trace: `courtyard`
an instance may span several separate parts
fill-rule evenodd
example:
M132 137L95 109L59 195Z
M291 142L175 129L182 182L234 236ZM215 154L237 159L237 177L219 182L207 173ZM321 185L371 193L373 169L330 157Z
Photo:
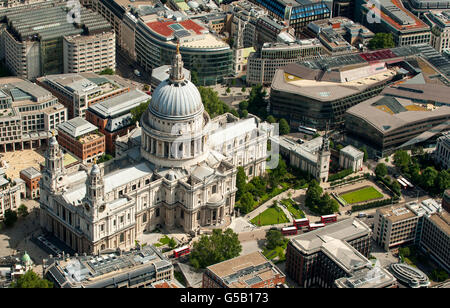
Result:
M30 167L33 167L40 171L40 163L45 162L44 154L45 150L42 147L38 149L27 149L19 151L1 153L0 156L2 166L5 170L6 175L10 178L19 178L20 174L20 171Z

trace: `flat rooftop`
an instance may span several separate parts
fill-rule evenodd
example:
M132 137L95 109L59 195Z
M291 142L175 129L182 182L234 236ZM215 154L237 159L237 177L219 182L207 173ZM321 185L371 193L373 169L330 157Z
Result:
M132 109L138 106L142 103L148 101L151 97L151 96L137 89L132 90L105 100L101 102L89 106L89 109L104 118L108 118L113 117L127 113Z
M357 218L348 218L328 225L322 228L296 236L291 239L292 244L306 254L311 254L319 251L326 242L335 239L344 241L348 241L371 234L371 229L365 224Z
M111 27L107 21L100 15L84 7L81 7L80 16L81 26L74 23L67 22L67 12L66 3L51 1L55 4L49 7L45 6L22 6L20 10L9 12L5 15L8 21L8 25L18 40L23 41L38 38L41 40L46 40L55 39L59 37L83 34L85 29L90 33L96 33L104 31L110 31Z
M32 178L40 177L41 175L40 171L33 167L30 167L25 169L21 171L20 170L20 174L22 174L29 179L34 179Z
M172 264L157 249L150 245L138 250L134 250L118 254L117 252L111 253L105 253L98 256L87 256L71 257L68 261L62 260L51 260L48 273L58 282L61 287L78 288L76 287L95 288L102 288L126 280L136 278L140 276L163 271L172 267Z
M432 214L429 219L437 225L446 235L450 237L450 215L446 210L442 210L442 212L440 213Z
M42 87L35 84L27 80L16 77L6 77L0 78L0 82L2 97L9 96L15 104L13 105L14 107L31 104L39 103L50 100L55 99L55 97L48 91Z
M255 284L269 279L277 275L284 276L280 270L271 262L260 252L256 252L238 257L207 267L207 269L222 279L229 287L240 288L250 287Z
M387 23L395 29L399 31L416 31L421 30L425 31L430 30L430 27L417 17L404 7L400 0L382 0L378 3L380 3L381 10L376 6L369 8L381 16L381 19ZM369 4L363 5L368 8Z
M97 127L86 120L80 117L77 117L62 123L58 126L58 130L62 131L73 138L77 138L96 131L99 129Z
M384 134L388 133L396 129L416 122L430 120L441 117L450 116L450 106L443 106L430 110L415 103L408 99L383 95L379 95L360 103L348 109L346 113L362 119L370 124L379 131Z
M197 48L206 49L225 48L229 48L229 45L215 35L211 34L207 28L194 20L188 19L177 21L170 18L155 17L148 18L145 24L149 29L157 38L166 43L175 46L178 40L180 41L180 48Z
M414 212L409 209L404 205L399 205L401 206L397 206L388 208L378 209L379 213L384 216L387 220L389 220L393 223L416 217L417 216Z
M340 152L344 153L350 156L355 158L360 156L362 155L363 157L364 153L363 152L350 145L348 145L340 150Z

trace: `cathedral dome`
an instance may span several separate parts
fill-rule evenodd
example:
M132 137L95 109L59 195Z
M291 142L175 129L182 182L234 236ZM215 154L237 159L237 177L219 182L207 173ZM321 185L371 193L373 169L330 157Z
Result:
M187 80L183 80L182 82L173 82L169 79L164 81L154 90L151 101L149 106L150 112L159 117L171 119L182 119L201 114L204 110L203 105L199 91L193 83Z
M184 79L183 64L179 48L179 44L177 44L177 52L175 55L169 78L160 83L158 87L154 90L151 101L149 105L149 111L158 117L171 120L181 120L191 118L203 113L204 109L200 94L196 86L191 81Z

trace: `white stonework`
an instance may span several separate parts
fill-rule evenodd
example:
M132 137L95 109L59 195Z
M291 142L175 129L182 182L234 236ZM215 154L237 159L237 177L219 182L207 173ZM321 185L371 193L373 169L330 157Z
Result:
M82 165L76 170L65 170L62 164L62 153L55 139L51 139L45 156L46 162L41 185L41 226L78 252L96 253L107 248L127 249L135 245L135 240L145 231L150 231L159 225L169 228L179 227L188 233L195 233L202 227L222 224L227 216L232 217L234 210L237 166L243 166L250 177L263 174L265 170L267 135L256 118L241 120L227 113L212 120L204 109L198 90L183 75L181 56L178 52L175 58L170 77L159 85L155 90L149 107L144 113L137 128L125 136L117 138L117 158L100 165L94 164L92 169Z

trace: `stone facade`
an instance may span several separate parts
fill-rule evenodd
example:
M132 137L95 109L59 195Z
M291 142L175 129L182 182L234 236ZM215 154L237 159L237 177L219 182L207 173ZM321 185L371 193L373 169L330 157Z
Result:
M146 231L150 231L160 225L169 229L177 227L188 233L195 233L205 226L221 225L234 211L237 166L243 166L248 174L259 175L264 174L267 143L267 135L259 126L257 118L251 118L241 121L227 114L212 120L204 109L198 90L183 77L181 56L178 52L169 79L161 83L155 90L149 107L144 113L136 130L140 130L139 143L129 148L121 148L121 155L99 166L95 164L90 168L80 164L78 169L69 171L63 167L63 156L56 139L52 138L45 156L46 160L41 189L41 226L59 238L76 251L94 253L109 248L126 249L135 246L135 240Z

